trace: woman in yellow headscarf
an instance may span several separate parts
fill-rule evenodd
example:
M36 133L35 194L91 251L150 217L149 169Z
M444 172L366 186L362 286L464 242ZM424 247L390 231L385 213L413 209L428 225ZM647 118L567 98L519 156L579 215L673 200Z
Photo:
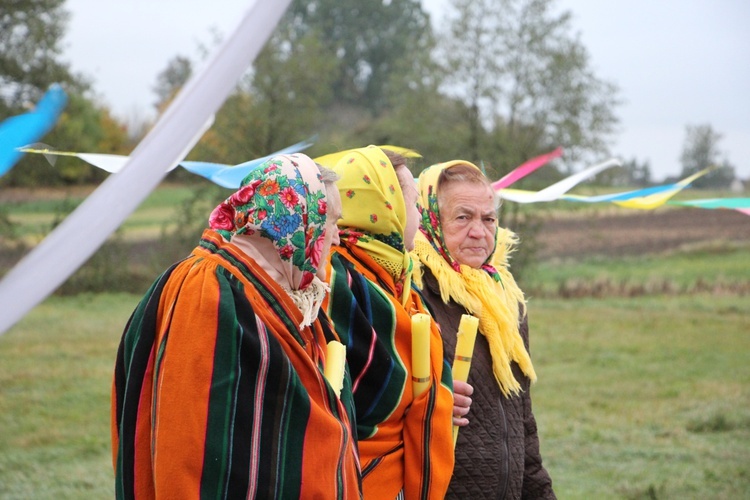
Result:
M452 434L452 397L450 371L443 359L442 342L436 323L431 322L430 343L430 382L428 390L415 398L412 385L411 315L426 312L420 297L411 287L413 264L409 254L419 224L416 185L403 157L374 146L348 151L333 168L341 177L337 184L342 200L343 217L339 222L341 244L333 249L330 272L331 292L325 306L343 343L347 346L347 358L356 417L356 423L363 480L363 491L365 499L426 498L443 499L453 469Z
M423 265L423 296L440 325L448 359L453 359L461 315L471 314L479 318L479 331L474 348L468 386L455 382L457 408L463 395L471 396L471 424L461 430L456 444L454 472L446 498L524 498L547 499L555 498L550 478L542 463L535 419L531 409L530 384L537 378L528 351L528 326L524 297L508 268L508 256L516 242L515 234L497 225L498 200L489 181L475 165L464 161L452 161L433 166L423 171L419 178L422 223L416 240L414 253ZM457 415L457 425L466 425L467 404Z

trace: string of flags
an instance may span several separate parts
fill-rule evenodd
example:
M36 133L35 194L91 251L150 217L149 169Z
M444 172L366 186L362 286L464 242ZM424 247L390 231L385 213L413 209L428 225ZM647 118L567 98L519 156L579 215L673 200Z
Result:
M698 178L711 172L716 167L710 167L676 182L640 189L595 196L568 194L572 189L581 183L608 169L622 165L619 160L612 158L571 175L539 191L515 189L509 186L528 176L553 160L563 155L563 149L559 147L552 151L528 160L492 184L503 200L525 204L558 201L565 201L585 203L611 203L621 207L646 210L652 210L666 204L707 209L729 209L750 215L750 198L718 198L683 201L671 200L675 195L687 188ZM129 156L97 153L82 153L56 150L38 141L53 127L67 103L67 98L60 85L53 85L31 112L9 118L0 123L0 177L7 173L25 153L42 154L53 164L56 156L75 157L107 172L116 174L128 163ZM247 174L270 157L280 154L290 154L303 151L313 145L316 138L312 137L266 156L236 165L196 161L182 161L175 165L225 188L236 189ZM320 164L333 165L346 151L340 151L315 158ZM410 149L392 145L383 146L407 157L420 157L419 153Z
M618 159L612 158L571 175L539 191L520 190L509 187L563 154L562 147L553 151L531 159L514 169L492 185L503 200L525 204L558 201L589 203L610 203L626 208L653 210L666 204L708 209L732 209L750 216L750 198L709 199L684 201L671 201L673 197L691 185L697 179L713 171L716 167L710 167L676 182L639 189L594 196L568 194L574 187L608 169L622 165ZM231 189L238 188L243 178L252 170L272 156L300 152L312 146L315 138L310 138L263 157L236 165L194 161L182 161L177 165L192 173L203 177L220 186ZM96 167L112 173L118 173L130 157L118 155L57 151L44 147L24 147L19 150L24 153L42 154L46 156L74 156ZM338 152L315 158L320 164L329 165L346 152ZM390 145L382 146L399 152L408 157L416 157L420 155L410 149Z

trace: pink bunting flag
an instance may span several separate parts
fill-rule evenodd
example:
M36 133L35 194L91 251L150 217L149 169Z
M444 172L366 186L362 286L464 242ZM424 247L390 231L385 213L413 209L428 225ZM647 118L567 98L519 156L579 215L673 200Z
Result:
M558 147L553 151L543 155L530 159L507 174L499 180L492 183L492 187L496 191L507 187L524 177L530 174L542 166L554 159L562 156L563 152L562 148Z

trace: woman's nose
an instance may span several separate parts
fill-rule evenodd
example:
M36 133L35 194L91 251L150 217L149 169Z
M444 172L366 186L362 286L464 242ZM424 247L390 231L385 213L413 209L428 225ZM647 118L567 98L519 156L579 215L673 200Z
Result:
M470 237L479 238L483 237L484 233L484 227L481 220L472 220L469 226L468 234Z

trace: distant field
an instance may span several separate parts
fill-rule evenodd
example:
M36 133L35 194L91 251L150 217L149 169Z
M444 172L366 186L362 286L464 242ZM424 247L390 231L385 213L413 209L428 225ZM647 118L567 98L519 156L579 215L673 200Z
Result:
M750 217L732 210L711 210L668 206L646 211L622 208L609 204L592 204L564 202L521 205L522 212L533 213L541 223L538 234L531 236L536 239L538 261L557 263L579 262L586 259L652 255L689 251L709 245L722 247L726 244L750 245ZM118 232L120 238L130 242L158 241L165 232L173 231L187 220L199 227L204 226L211 209L231 192L206 182L199 182L191 186L163 184L149 196L125 222ZM0 189L0 254L14 236L30 246L36 244L92 191L92 186L66 189ZM684 199L699 197L728 197L730 193L706 192L687 190L678 195ZM580 192L595 193L608 190L589 188ZM526 235L520 234L522 246Z
M14 233L32 246L37 243L84 200L94 187L77 187L66 189L22 189L0 190L0 213L5 213L14 227ZM196 189L204 189L209 199L213 196L220 201L221 197L216 197L219 188L207 190L206 185L188 186L163 183L151 194L123 224L121 232L131 239L157 238L163 230L174 227L180 207L192 198Z
M656 255L694 249L711 245L720 246L726 243L735 243L750 245L750 217L734 210L713 210L668 206L646 211L615 207L610 205L604 212L587 212L574 214L563 212L546 212L538 237L540 260L577 261L592 257L608 257L639 256L647 254Z

